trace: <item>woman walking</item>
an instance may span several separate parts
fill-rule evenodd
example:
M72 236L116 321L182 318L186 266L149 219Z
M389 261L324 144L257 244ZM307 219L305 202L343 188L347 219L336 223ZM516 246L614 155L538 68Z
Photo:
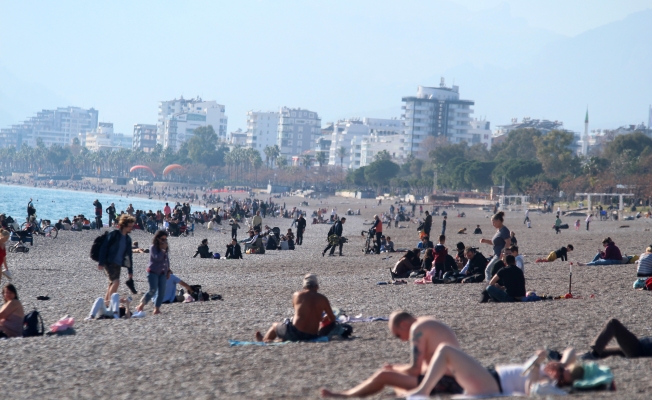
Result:
M168 234L166 231L158 230L153 239L153 244L150 248L150 262L147 270L147 274L149 285L149 291L143 297L137 309L138 312L142 312L144 307L153 297L156 293L155 309L153 314L160 314L160 307L165 295L166 282L170 274L168 250Z
M493 245L493 252L494 256L488 264L485 271L485 277L488 283L492 279L491 272L493 267L500 259L503 249L511 246L511 234L509 229L504 224L504 212L500 211L491 217L492 224L496 230L496 232L492 239L481 239L479 243Z

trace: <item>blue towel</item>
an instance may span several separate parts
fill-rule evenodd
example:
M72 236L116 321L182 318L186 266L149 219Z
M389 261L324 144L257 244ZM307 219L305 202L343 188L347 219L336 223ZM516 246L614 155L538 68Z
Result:
M285 341L283 342L272 342L268 343L264 342L249 341L245 341L229 340L229 345L233 347L234 346L246 346L250 345L265 346L276 346L283 345L291 343L298 343L296 342ZM329 340L327 336L322 336L315 339L307 341L303 341L301 342L313 343L317 343L328 342Z

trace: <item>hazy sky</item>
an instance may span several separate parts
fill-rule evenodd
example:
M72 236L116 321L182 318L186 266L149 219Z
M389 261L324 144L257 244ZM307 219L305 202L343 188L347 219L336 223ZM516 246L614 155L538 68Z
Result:
M586 105L599 100L579 98L571 104L547 105L545 115L537 115L537 99L513 110L483 92L483 87L452 73L462 67L516 69L547 45L624 18L629 14L652 8L652 0L529 0L328 1L0 1L0 123L4 125L27 118L40 109L71 105L99 109L101 121L114 122L116 131L131 134L134 123L156 123L158 101L198 95L225 105L230 129L245 128L246 110L273 110L281 106L300 107L318 111L324 122L348 116L399 117L402 96L415 94L417 85L437 85L441 76L461 87L462 97L476 100L476 115L485 115L494 125L508 122L508 116L525 116L567 119L566 109L571 108L578 121L566 121L569 128L580 127ZM604 123L626 123L644 113L643 104L636 104L635 114L605 117Z

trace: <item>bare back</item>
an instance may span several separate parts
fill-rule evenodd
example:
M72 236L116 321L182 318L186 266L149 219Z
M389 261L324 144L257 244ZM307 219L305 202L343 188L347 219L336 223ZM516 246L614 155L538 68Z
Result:
M417 345L423 361L421 369L422 373L426 371L434 353L441 344L446 344L457 348L461 348L455 334L447 325L431 317L418 317L412 326L410 332L412 342Z
M316 335L319 331L319 327L324 311L332 322L335 319L329 302L325 296L313 290L302 290L293 294L293 302L295 313L293 320L293 324L299 331L310 334Z

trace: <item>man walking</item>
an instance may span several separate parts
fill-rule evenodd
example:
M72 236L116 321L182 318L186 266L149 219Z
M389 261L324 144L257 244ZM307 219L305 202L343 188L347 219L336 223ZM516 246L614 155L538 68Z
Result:
M443 219L442 226L442 230L441 235L445 235L446 228L447 224L447 216L444 216Z
M432 223L432 217L429 212L430 211L425 210L426 217L424 221L423 232L428 236L430 236L430 234Z
M298 245L302 245L303 239L303 234L305 230L307 224L305 219L303 216L303 214L299 214L299 216L295 222L297 223L297 231L296 244Z
M114 203L110 203L112 204L105 210L107 213L109 217L109 227L113 226L115 223L116 215L116 211Z
M526 224L529 220L530 222L529 215L529 209L526 209L525 213L524 224Z
M376 244L375 249L375 254L380 254L381 241L382 233L382 222L379 217L378 215L374 215L374 223L371 229L373 229L375 233Z
M586 224L586 230L589 231L589 227L590 223L592 220L592 215L593 214L589 213L585 220Z
M117 292L119 286L121 269L123 267L128 269L129 279L126 283L132 292L136 293L133 283L132 239L129 235L133 228L135 222L135 218L126 214L123 214L117 224L117 228L107 235L100 249L98 265L99 271L104 270L108 277L109 282L104 301L109 302L111 295Z
M95 225L98 230L102 228L103 224L102 219L102 215L103 207L101 203L100 203L98 199L96 199L93 203L93 204L95 208Z
M322 257L330 249L329 256L334 256L335 247L339 246L339 255L343 257L342 250L344 241L342 237L343 229L343 225L347 218L341 218L341 220L336 221L329 231L328 234L328 239L327 237L329 243L322 253Z
M256 230L261 230L263 221L261 216L260 215L260 211L256 211L255 215L252 220L253 229Z

